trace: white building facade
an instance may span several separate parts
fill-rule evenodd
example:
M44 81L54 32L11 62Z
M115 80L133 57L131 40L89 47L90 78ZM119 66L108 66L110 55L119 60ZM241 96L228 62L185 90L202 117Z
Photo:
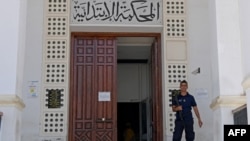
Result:
M161 110L156 117L160 119L163 127L158 127L160 137L154 138L154 130L150 122L151 116L147 113L146 124L147 131L145 135L140 124L139 130L139 140L171 141L174 124L174 114L171 110L171 102L170 91L179 87L179 80L186 79L189 83L189 92L195 96L204 126L199 129L195 115L195 132L197 141L223 141L223 125L228 124L235 124L234 114L243 108L247 109L247 121L250 122L249 104L250 100L250 59L249 54L250 20L248 16L250 4L250 0L123 0L9 0L1 1L0 12L0 45L1 63L0 76L0 110L1 114L0 135L0 141L70 141L91 140L88 134L71 138L72 121L78 121L71 117L72 113L71 109L74 102L70 100L73 92L72 63L74 59L73 48L76 35L80 34L98 37L102 35L106 37L111 35L117 37L117 46L144 46L153 43L154 37L158 37L160 52L159 56L160 68L160 84ZM133 86L138 85L131 93L137 91L138 96L128 94L117 96L117 103L135 102L140 103L144 101L150 106L150 89L143 88L154 83L147 75L151 62L144 65L138 64L138 75L134 75L139 78L131 81ZM112 100L112 94L99 92L99 96L108 96L98 101ZM129 67L120 67L122 72L129 73L134 67L131 63ZM123 77L118 83L125 82L128 77ZM95 140L108 140L113 141L113 139L99 138ZM134 51L137 57L143 53ZM126 91L124 84L120 90ZM119 60L119 48L117 55ZM131 100L126 98L132 96Z

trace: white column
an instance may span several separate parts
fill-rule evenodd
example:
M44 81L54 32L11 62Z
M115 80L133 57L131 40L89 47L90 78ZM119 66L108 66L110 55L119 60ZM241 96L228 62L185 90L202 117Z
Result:
M0 110L3 114L2 119L0 138L1 141L21 141L21 136L20 132L21 132L20 126L21 122L21 110L24 106L19 96L21 93L22 70L23 71L22 65L23 61L23 54L25 41L25 37L26 5L26 0L9 0L5 1L1 1L0 8L0 16L1 20L0 25L0 63L1 67L0 72Z
M242 62L243 74L244 80L242 84L244 88L246 96L247 96L247 110L248 124L250 124L250 54L249 56L250 50L250 46L249 48L250 42L250 29L249 25L250 23L250 19L248 14L250 11L250 1L248 0L241 0L239 1L240 21L241 39L242 49Z
M16 88L17 65L17 59L18 43L19 17L19 12L20 6L16 0L11 0L9 1L1 1L0 8L0 16L1 20L0 25L0 41L1 45L0 50L0 58L1 56L0 62L1 66L0 73L1 77L0 82L0 95L7 94L15 94Z
M245 78L250 77L250 54L249 56L250 49L249 44L250 46L250 29L249 24L250 26L250 20L248 12L249 14L250 12L250 1L248 0L239 0L239 4L240 18L240 26L241 36L242 54L242 60L243 74Z
M242 84L241 86L243 75L242 77L241 42L240 44L239 12L238 1L232 0L209 0L210 21L211 29L211 38L212 62L212 84L213 102L211 105L211 107L214 112L214 116L213 122L214 130L213 128L214 134L213 141L223 140L223 126L226 124L233 124L233 112L231 111L244 104L245 101L245 97L241 96L243 93Z
M216 28L217 33L216 36L217 42L218 66L220 93L218 94L223 95L238 95L242 94L242 85L241 87L242 77L241 50L240 35L239 24L238 1L232 0L215 0L216 2L216 21L212 21L212 22L216 22Z

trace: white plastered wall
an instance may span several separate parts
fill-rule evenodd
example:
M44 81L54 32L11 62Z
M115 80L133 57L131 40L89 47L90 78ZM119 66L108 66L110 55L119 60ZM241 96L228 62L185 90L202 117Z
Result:
M1 67L0 72L0 111L2 114L0 133L0 141L20 141L21 131L21 112L25 106L21 98L21 94L22 88L21 83L23 79L23 71L24 55L25 41L26 7L26 0L11 0L7 1L1 1L0 10L1 23L0 24L0 63Z
M213 131L219 133L214 135L212 140L223 140L223 126L226 124L233 124L233 110L241 106L246 103L246 98L245 98L243 89L241 85L243 79L242 70L242 54L240 30L239 17L239 8L238 1L230 0L212 0L208 2L209 4L209 16L211 27L210 31L212 56L211 60L212 66L212 72L211 76L212 80L212 96L213 100L210 106L213 111Z
M118 76L117 74L118 82L118 93L117 102L140 102L148 98L150 90L149 86L149 74L148 69L149 71L148 64L118 64L118 68L117 70Z
M188 90L196 99L197 105L203 122L203 126L201 129L198 125L198 121L197 118L193 112L194 118L194 129L196 134L195 140L199 141L200 140L207 141L211 140L211 136L215 133L210 129L214 126L212 124L213 122L212 111L209 106L211 102L212 96L211 63L211 54L210 33L210 28L208 16L208 0L187 0L188 22L187 24L188 28L188 59L189 65L188 72L189 86ZM200 73L196 73L197 69L200 69Z
M248 18L248 14L250 11L250 1L246 0L240 0L239 3L239 10L240 28L241 36L242 54L242 59L243 73L243 77L244 79L242 83L247 99L247 102L250 102L250 61L250 54L249 56L250 48L249 46L250 42L250 27L249 29L250 22L250 18ZM248 124L250 124L250 104L247 104L247 110Z
M44 0L28 0L27 7L27 12L26 35L26 43L25 54L24 73L23 77L24 77L22 84L23 89L22 94L23 100L26 106L22 113L22 121L21 140L24 141L40 141L39 129L40 127L40 102L41 92L40 94L41 87L41 83L42 61L42 57L43 35L43 10ZM35 91L32 95L29 89L34 81Z

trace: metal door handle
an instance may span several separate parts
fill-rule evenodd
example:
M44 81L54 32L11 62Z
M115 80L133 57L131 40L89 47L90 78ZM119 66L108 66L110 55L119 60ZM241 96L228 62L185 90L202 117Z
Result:
M102 119L97 119L96 122L103 122L110 123L114 120L108 120L104 118L100 118Z

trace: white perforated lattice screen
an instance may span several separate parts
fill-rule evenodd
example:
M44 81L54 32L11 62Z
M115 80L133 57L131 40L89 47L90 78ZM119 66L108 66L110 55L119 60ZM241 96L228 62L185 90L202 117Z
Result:
M68 113L67 109L68 105L68 77L69 73L68 69L69 61L69 20L69 8L70 0L45 0L44 13L44 26L43 55L42 85L41 106L41 129L40 131L41 135L49 137L50 136L56 136L65 137L66 141L67 129L67 119Z
M69 12L68 7L68 3L66 2L70 0L47 0L47 3L45 8L46 8L47 13L52 14L67 14Z
M181 18L169 18L166 20L167 36L170 37L185 37L185 19Z
M183 79L187 79L187 65L185 64L168 64L167 67L167 71L168 83L169 85L178 86L180 81L185 80Z
M186 12L184 2L186 0L167 0L166 3L166 14L176 15L177 14L185 14Z
M56 133L65 133L66 128L65 127L65 113L63 112L44 112L43 116L44 126L42 128L43 132L49 135L54 135Z
M60 36L64 37L62 36L67 36L68 27L67 20L68 22L68 18L66 16L62 17L64 16L60 17L54 16L52 17L47 17L46 22L47 20L47 27L46 25L47 29L46 27L47 31L46 29L47 36L53 36L51 37L55 36L60 37Z
M45 73L44 80L45 78L45 83L54 83L59 84L57 83L62 83L66 82L66 78L67 72L66 64L64 63L47 63L46 62L44 70L45 69L44 75Z
M47 61L52 60L62 60L66 59L67 53L67 47L68 47L66 43L68 42L65 40L49 40L46 42L45 49L45 53L44 51L45 55L44 56Z
M172 135L174 128L175 112L172 112L172 100L171 91L179 89L179 85L180 81L189 79L188 78L187 49L187 29L186 25L187 21L186 22L187 17L186 0L163 0L164 10L164 19L163 17L164 24L164 35L166 43L165 49L166 62L165 67L166 65L166 79L165 81L167 85L165 99L166 103L165 104L167 108L166 109L166 116L167 122L166 120L167 126L166 124L167 135Z

